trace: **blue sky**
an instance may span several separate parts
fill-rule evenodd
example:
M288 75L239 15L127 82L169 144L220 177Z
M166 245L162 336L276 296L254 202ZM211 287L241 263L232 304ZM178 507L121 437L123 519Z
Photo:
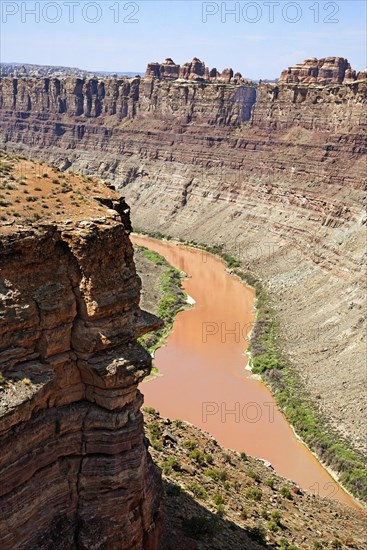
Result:
M286 0L240 1L221 1L203 2L199 0L174 1L138 0L134 2L119 0L55 0L30 1L12 0L1 0L1 61L15 61L27 63L74 66L90 70L123 71L144 71L148 61L162 61L167 57L172 57L176 63L184 63L195 56L205 61L206 65L220 70L229 66L250 78L273 78L279 76L281 70L308 57L342 56L348 58L353 68L360 70L366 68L366 4L365 0L320 1L299 0L295 2Z

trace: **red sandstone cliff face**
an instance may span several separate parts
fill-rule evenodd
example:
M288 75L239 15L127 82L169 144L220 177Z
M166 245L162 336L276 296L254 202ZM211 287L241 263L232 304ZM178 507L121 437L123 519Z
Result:
M117 213L106 209L106 216L54 224L49 222L28 227L2 227L0 234L0 368L3 386L0 390L0 545L2 549L106 548L111 549L159 549L161 483L159 474L147 451L143 431L142 396L136 387L151 370L150 355L136 342L136 338L159 324L157 319L139 310L140 281L135 270L132 245L129 240L129 224L125 225Z

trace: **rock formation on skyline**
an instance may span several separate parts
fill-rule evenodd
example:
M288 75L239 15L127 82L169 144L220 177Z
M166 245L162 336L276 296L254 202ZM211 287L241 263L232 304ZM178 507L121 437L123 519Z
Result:
M346 58L338 57L329 57L319 59L312 57L302 62L292 66L282 72L278 82L289 84L295 83L318 84L324 85L333 84L350 83L360 79L359 76L363 77L363 73L356 74L355 70L351 68L350 64Z
M167 58L163 63L153 62L148 64L145 75L146 78L151 77L177 80L175 79L192 80L203 80L211 82L226 83L230 83L234 79L236 82L242 79L242 74L238 72L234 75L232 68L225 68L221 73L215 68L209 69L201 60L196 57L195 56L191 62L187 62L182 65L175 64L171 58Z

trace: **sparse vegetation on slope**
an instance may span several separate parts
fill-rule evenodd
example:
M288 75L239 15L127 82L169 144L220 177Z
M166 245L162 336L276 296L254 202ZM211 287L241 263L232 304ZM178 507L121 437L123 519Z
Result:
M163 344L171 330L175 318L178 312L183 310L187 305L186 301L187 297L181 287L181 283L183 276L180 271L172 267L161 255L142 246L136 246L136 250L140 251L146 260L157 266L160 266L164 268L159 281L159 303L153 312L164 321L164 326L156 331L152 333L144 335L139 341L152 353ZM157 372L155 367L152 374Z
M237 452L221 448L211 436L197 428L180 420L163 419L153 408L145 409L146 432L152 443L151 453L154 460L162 469L165 489L164 505L165 517L165 539L160 550L195 548L199 550L237 550L241 548L252 550L263 548L303 550L315 548L332 549L338 540L342 548L366 549L363 532L365 513L348 508L337 502L321 498L301 490L297 485L278 476L260 461ZM210 455L210 467L207 459Z
M62 221L70 218L83 220L87 215L101 216L105 214L105 207L97 201L96 197L105 195L106 184L99 179L76 174L71 171L63 172L55 166L47 165L42 161L31 160L0 150L0 220L4 225L11 226L15 224L27 224L41 220L50 221Z
M251 334L249 349L251 363L253 372L260 375L265 382L269 385L280 407L299 436L318 456L323 463L338 474L340 483L354 495L362 501L367 502L367 468L363 455L355 450L333 430L326 418L321 414L317 405L306 394L299 376L282 350L282 333L268 294L264 285L253 273L243 271L238 261L224 250L223 245L210 246L193 241L185 242L180 239L182 243L206 250L223 258L231 272L237 276L247 284L255 288L256 294L256 323ZM162 239L163 235L155 232L151 237Z

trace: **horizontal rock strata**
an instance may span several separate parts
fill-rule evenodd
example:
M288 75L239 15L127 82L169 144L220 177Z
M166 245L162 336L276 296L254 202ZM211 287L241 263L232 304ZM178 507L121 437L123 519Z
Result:
M272 294L284 332L285 347L308 390L335 428L358 448L365 448L364 414L367 404L360 390L364 382L364 284L360 264L364 251L366 219L363 203L366 186L366 117L367 83L363 78L353 80L354 74L340 58L312 62L319 70L316 82L286 81L283 76L278 84L260 83L256 88L231 81L227 84L178 79L170 59L166 64L168 72L139 79L74 80L3 79L0 100L1 115L0 128L2 143L9 149L50 159L63 169L70 166L85 173L98 174L114 182L131 203L135 227L209 243L225 243L227 250L241 259L244 265L262 276Z
M159 549L161 482L159 474L147 452L140 409L143 399L136 386L151 370L151 357L136 341L137 337L159 325L159 320L139 310L140 280L136 274L126 215L124 224L116 211L106 209L107 216L79 221L36 223L28 227L4 226L0 232L0 369L2 383L0 389L0 545L2 549L53 549L58 548ZM110 200L117 209L127 210L124 201Z

